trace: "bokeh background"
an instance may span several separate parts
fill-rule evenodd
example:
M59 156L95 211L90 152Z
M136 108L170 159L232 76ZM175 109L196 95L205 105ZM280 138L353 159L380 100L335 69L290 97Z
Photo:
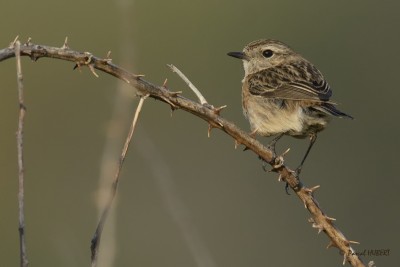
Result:
M334 90L334 98L340 105L340 109L354 116L356 120L335 119L320 136L302 172L303 181L307 186L322 185L316 196L325 213L337 219L336 224L349 239L359 241L357 251L390 249L389 256L364 256L365 263L372 260L379 266L395 266L399 255L399 179L398 175L399 123L399 91L400 2L387 0L321 1L202 0L180 1L121 0L117 1L4 1L2 5L0 47L5 48L18 34L23 41L32 36L34 43L61 46L68 35L70 48L104 57L110 49L114 63L139 74L145 74L148 80L161 85L167 77L170 90L182 90L185 97L196 98L183 82L165 66L170 62L180 68L214 105L229 105L222 115L245 129L250 129L241 112L240 90L243 73L241 63L227 56L227 52L241 50L250 40L272 38L284 41L311 61L322 71ZM208 139L206 123L182 111L171 112L165 103L149 99L145 103L137 131L123 169L118 195L102 241L100 266L339 266L343 260L336 249L325 250L328 238L311 227L307 220L310 216L295 195L286 196L283 183L278 183L276 174L263 172L261 163L253 153L235 149L233 140L216 129ZM23 63L27 111L25 130L26 196L26 223L28 254L31 266L90 266L90 240L96 225L104 189L109 185L137 101L134 90L103 73L97 79L84 67L81 72L72 70L73 63L41 58L37 63L24 58ZM15 62L13 58L0 64L0 266L19 266L17 201L17 162L15 133L18 113ZM307 147L308 141L285 137L278 145L279 152L291 148L285 162L294 169ZM259 138L266 144L269 139Z

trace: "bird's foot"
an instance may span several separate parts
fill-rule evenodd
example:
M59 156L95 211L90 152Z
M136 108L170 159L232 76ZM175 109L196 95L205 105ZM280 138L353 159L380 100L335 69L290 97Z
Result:
M264 171L273 172L277 172L283 165L284 167L284 157L290 150L290 148L287 149L287 150L280 155L278 156L276 156L275 152L274 152L272 160L269 162L267 163L272 166L272 169L267 170L267 166L266 162L263 163L263 167Z

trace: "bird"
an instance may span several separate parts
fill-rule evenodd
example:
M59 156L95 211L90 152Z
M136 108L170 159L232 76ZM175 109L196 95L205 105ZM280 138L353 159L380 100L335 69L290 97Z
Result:
M332 89L320 71L310 62L283 42L271 39L260 39L246 45L242 52L229 52L228 55L242 60L245 74L242 83L242 103L243 113L250 123L251 135L270 136L275 136L268 146L273 152L275 158L275 145L282 136L287 135L297 138L304 138L309 137L310 142L300 164L295 171L298 176L317 138L317 134L325 129L332 116L353 119L353 117L339 110L336 103L331 101Z

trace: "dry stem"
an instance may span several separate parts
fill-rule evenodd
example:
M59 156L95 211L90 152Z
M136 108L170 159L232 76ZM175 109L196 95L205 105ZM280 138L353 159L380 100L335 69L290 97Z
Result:
M20 253L20 267L28 267L28 261L26 249L25 232L24 204L24 172L23 149L23 141L24 121L26 109L24 105L24 91L22 70L20 52L20 41L16 39L13 43L14 45L16 59L17 77L19 104L19 113L17 135L17 144L18 164L19 188L18 193L19 221L19 225Z
M91 244L91 263L92 267L94 267L97 265L97 261L101 236L104 226L106 220L114 199L116 195L119 181L120 174L129 146L131 142L138 118L142 108L144 101L148 96L145 96L140 98L130 129L120 156L119 163L117 169L115 173L113 182L110 189L110 194L100 218L98 225L92 239Z

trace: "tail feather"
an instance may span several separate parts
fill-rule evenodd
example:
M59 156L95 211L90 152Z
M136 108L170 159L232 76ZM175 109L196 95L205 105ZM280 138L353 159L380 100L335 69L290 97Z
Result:
M347 113L342 112L335 107L335 105L328 103L324 103L324 104L318 107L317 109L324 112L329 114L332 115L339 117L349 118L350 119L354 119L351 115L345 114Z

